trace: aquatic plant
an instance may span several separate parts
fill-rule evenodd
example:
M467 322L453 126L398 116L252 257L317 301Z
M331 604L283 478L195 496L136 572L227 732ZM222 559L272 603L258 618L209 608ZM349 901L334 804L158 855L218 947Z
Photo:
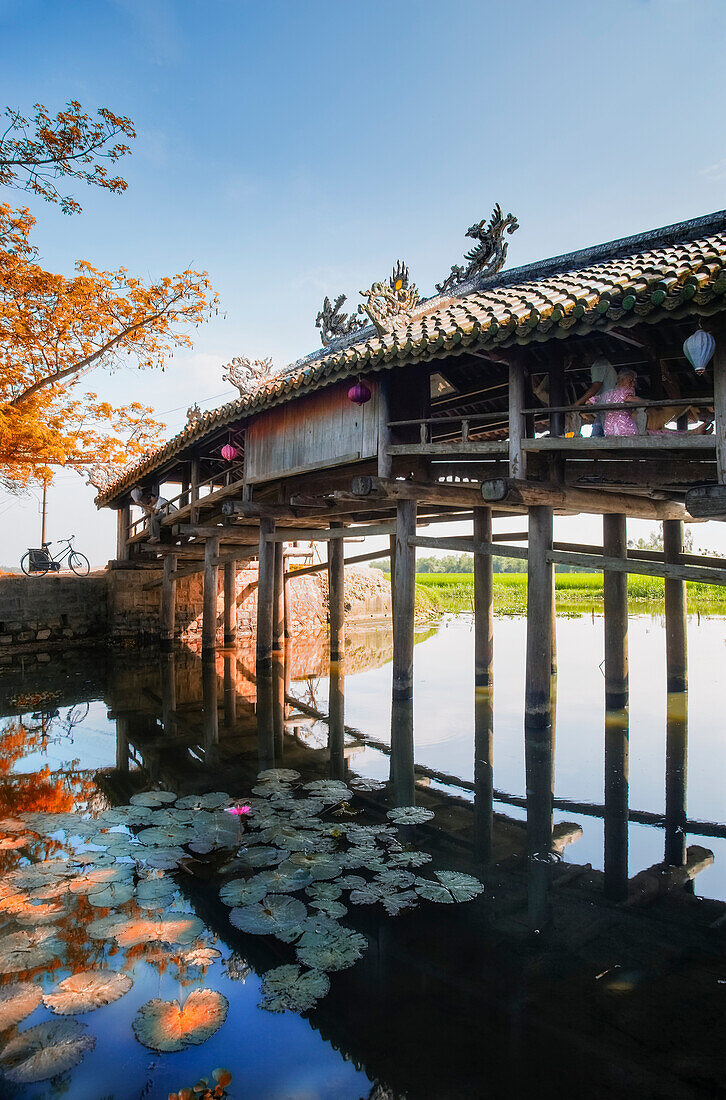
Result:
M297 899L278 894L272 894L263 901L252 905L232 909L230 913L230 923L241 931L253 934L277 934L300 925L306 915L305 905Z
M168 1100L219 1100L227 1096L226 1087L232 1080L232 1074L225 1068L215 1068L211 1075L216 1085L212 1086L207 1078L202 1078L192 1087L186 1087L168 1094Z
M4 1071L6 1079L17 1084L29 1084L49 1079L65 1072L79 1063L87 1052L93 1049L96 1041L94 1036L87 1034L85 1025L72 1019L64 1020L51 1020L34 1026L21 1032L7 1043L0 1053L0 1059L5 1067Z
M133 982L129 976L116 971L102 970L89 970L76 973L60 982L54 991L43 996L43 1004L55 1014L66 1015L86 1013L116 1001L132 988Z
M324 996L329 992L330 982L326 974L319 970L302 971L299 965L287 964L268 971L264 976L261 986L262 998L258 1006L270 1012L279 1013L287 1010L300 1013L310 1010Z
M436 883L429 879L419 878L415 879L415 888L417 893L428 900L441 903L463 902L471 900L484 891L484 886L473 876L457 872L438 872L434 872L440 883Z
M419 824L430 820L434 818L434 812L425 808L417 806L407 806L405 807L398 807L388 811L386 816L393 822L400 825L410 825Z
M151 1000L142 1005L132 1024L135 1035L140 1043L150 1049L161 1052L181 1051L190 1045L199 1045L211 1037L224 1023L228 1009L228 1001L221 993L210 989L192 990L182 1006L178 1001Z
M18 982L0 989L0 1034L15 1026L32 1013L42 1000L42 989L38 985L28 982Z

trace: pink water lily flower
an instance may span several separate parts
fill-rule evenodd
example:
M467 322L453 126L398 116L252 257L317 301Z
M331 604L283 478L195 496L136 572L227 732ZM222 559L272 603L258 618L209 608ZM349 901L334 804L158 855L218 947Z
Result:
M224 811L237 816L250 814L252 808L248 805L237 805L235 806L226 808Z

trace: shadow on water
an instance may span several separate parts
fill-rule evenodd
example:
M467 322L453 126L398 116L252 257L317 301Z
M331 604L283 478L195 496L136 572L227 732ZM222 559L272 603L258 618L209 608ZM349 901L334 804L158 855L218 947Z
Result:
M224 957L195 972L170 949L163 964L146 948L110 954L84 932L97 915L82 895L59 921L68 951L60 964L33 972L47 990L69 973L104 961L135 976L133 993L85 1018L98 1035L97 1048L62 1082L72 1098L162 1096L223 1064L233 1073L230 1097L431 1098L567 1095L711 1096L723 1090L720 1033L726 972L726 905L693 896L693 878L712 858L707 848L689 844L686 795L687 695L667 696L664 812L632 810L629 798L629 711L609 712L599 719L604 776L602 804L556 798L555 724L519 733L526 783L524 795L509 795L495 786L498 687L470 690L469 778L460 774L453 751L451 772L419 761L414 704L386 700L390 725L369 731L346 723L346 707L381 691L391 646L386 631L351 636L344 661L329 664L324 640L276 655L270 675L256 676L252 653L231 650L203 662L190 651L123 659L74 655L36 672L5 672L0 681L0 817L26 812L96 814L155 786L180 797L222 791L239 800L249 797L259 772L278 767L300 772L302 782L341 781L350 785L346 800L321 812L335 836L351 823L385 826L395 806L432 810L433 818L398 829L402 853L424 851L432 860L412 873L430 878L437 871L477 876L485 890L467 904L420 902L393 918L378 904L350 904L342 923L364 935L369 948L355 966L330 974L330 992L302 1015L273 1016L257 1008L259 975L295 959L293 948L273 937L248 935L234 928L218 895L222 858L211 855L188 859L174 872L175 900L170 912L195 913L204 923L203 941ZM179 983L222 990L230 1004L227 1022L207 1043L172 1055L153 1055L134 1040L130 1020L149 997L179 997ZM651 866L628 865L631 829L647 828L662 841L662 857ZM601 859L573 863L584 827L562 817L562 810L602 824ZM53 839L28 851L0 850L2 873L61 851ZM9 1091L8 1096L59 1096L60 1080ZM700 828L723 839L726 826L714 821ZM83 701L91 708L74 727L73 710ZM10 909L0 939L17 931ZM444 635L431 632L422 639L435 645ZM351 786L356 774L372 781Z

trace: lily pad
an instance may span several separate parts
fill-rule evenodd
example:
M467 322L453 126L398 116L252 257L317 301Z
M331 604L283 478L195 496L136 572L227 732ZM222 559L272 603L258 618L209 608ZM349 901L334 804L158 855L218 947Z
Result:
M251 879L249 883L262 886L265 893L275 894L282 893L294 893L308 885L313 880L310 872L304 868L282 864L278 868L260 872Z
M364 792L384 789L387 786L385 782L371 778L359 776L354 776L349 781L349 786L355 790Z
M237 878L229 881L221 887L219 896L222 902L230 907L249 905L262 900L267 894L267 888L263 883Z
M232 909L230 913L230 923L241 931L253 934L270 934L275 935L280 931L286 931L300 925L306 916L306 907L300 900L281 895L273 894L262 901L249 906Z
M327 882L314 882L306 888L306 894L312 899L316 901L334 901L339 899L342 893L342 886L336 882ZM365 880L361 879L362 884Z
M133 885L129 865L115 865L87 871L77 877L70 883L70 892L77 894L90 894L102 890L111 885L131 885L133 893Z
M471 900L483 892L486 887L474 877L460 872L444 871L436 871L435 874L441 885L450 892L455 902L465 902ZM419 882L424 880L416 880Z
M188 1045L200 1045L210 1038L224 1023L228 1009L228 1001L221 993L208 989L192 990L182 1006L178 1001L151 1000L142 1006L132 1024L137 1040L147 1048L164 1053L184 1050Z
M172 903L174 894L174 887L172 882L162 875L158 878L145 879L136 886L136 900L139 907L150 909L166 909Z
M376 876L375 882L389 889L406 889L412 886L415 880L415 876L406 870L398 869L388 869Z
M377 842L386 843L397 838L397 830L391 825L362 825L353 823L346 826L346 834L350 844L362 846L373 845Z
M425 808L417 806L406 806L402 807L397 807L388 811L386 816L392 821L399 825L414 825L423 823L434 818L434 812Z
M128 919L117 914L113 914L105 917L96 919L85 926L85 931L93 940L101 940L114 939L117 932L127 927L129 923Z
M313 932L306 932L296 948L296 954L299 961L310 968L328 971L335 971L345 969L355 964L367 948L367 941L361 934L339 926L340 932L319 935Z
M388 915L392 916L396 916L405 909L413 908L418 904L419 898L415 890L409 890L398 893L385 895L381 900L383 906Z
M300 773L292 769L280 768L271 768L258 773L257 778L265 782L290 783L300 778Z
M313 901L310 903L312 908L334 919L339 919L345 916L348 911L347 906L338 901L328 900L324 900Z
M171 792L162 790L145 792L133 795L129 800L131 805L147 807L151 809L172 804L176 801L177 796Z
M62 956L64 952L64 944L54 937L59 929L52 927L32 932L20 931L5 936L0 939L0 974L18 973L31 970L44 965Z
M417 867L422 866L431 861L432 857L430 853L424 851L410 850L403 850L399 852L389 853L388 862L389 867L395 868L400 867Z
M33 1012L42 1001L42 990L39 985L27 982L13 984L0 989L0 1033L14 1027Z
M195 836L194 832L191 828L181 825L172 825L170 826L154 826L141 830L138 834L138 839L141 844L157 847L172 847L185 844Z
M386 893L389 892L385 886L371 882L360 888L351 891L349 899L351 904L358 905L362 905L375 904L383 899Z
M35 904L29 900L25 905L13 912L16 922L25 925L37 926L54 920L65 911L65 907L62 903L52 902Z
M137 826L150 823L153 818L153 813L148 807L137 805L114 807L104 811L96 820L97 826L101 827L119 825Z
M189 857L180 846L172 846L174 847L156 848L149 848L140 853L140 857L146 865L156 869L171 870L175 868L182 862Z
M71 1019L67 1020L50 1020L25 1030L7 1044L0 1055L4 1064L10 1066L4 1072L7 1079L16 1084L28 1084L46 1080L66 1072L80 1062L86 1053L94 1048L96 1040L94 1036L87 1034L83 1023Z
M221 952L215 948L193 947L186 951L179 953L178 957L180 962L187 966L194 966L203 967L208 966L221 957Z
M86 893L88 901L92 906L100 908L111 908L125 904L134 897L134 882L119 882L117 883L110 883L101 888Z
M309 873L313 881L323 881L336 879L342 872L342 864L336 856L324 853L298 852L293 854L276 869L281 874L298 869Z
M203 932L203 923L191 914L175 915L165 919L159 919L151 917L126 921L114 931L114 937L119 945L126 947L148 942L162 942L172 944L190 944Z
M261 986L262 997L259 1007L271 1012L279 1013L287 1010L300 1013L307 1011L329 992L330 982L326 974L316 970L301 971L300 967L294 964L287 964L268 971L263 978Z
M43 1004L55 1014L66 1015L85 1013L114 1002L130 990L133 984L132 980L128 975L116 971L102 970L86 970L75 974L60 982L53 992L43 995Z
M288 858L290 854L288 850L262 845L239 849L237 861L241 866L256 867L266 867L275 866Z
M224 792L211 792L203 795L193 795L185 796L177 800L175 809L206 810L215 810L228 804L232 801L229 795Z

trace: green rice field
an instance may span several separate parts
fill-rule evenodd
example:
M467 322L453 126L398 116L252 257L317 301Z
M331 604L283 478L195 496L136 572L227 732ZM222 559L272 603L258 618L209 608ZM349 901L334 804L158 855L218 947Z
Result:
M473 611L473 573L432 574L417 574L416 582L417 607L419 611L444 612L458 612ZM555 580L557 610L565 613L570 612L576 614L602 610L603 575L595 573L558 573ZM494 573L495 613L507 615L526 613L527 585L527 574ZM632 610L663 611L664 595L664 583L662 579L643 576L630 576L628 580L628 592ZM726 591L716 586L688 582L687 587L689 611L707 614L726 614Z

